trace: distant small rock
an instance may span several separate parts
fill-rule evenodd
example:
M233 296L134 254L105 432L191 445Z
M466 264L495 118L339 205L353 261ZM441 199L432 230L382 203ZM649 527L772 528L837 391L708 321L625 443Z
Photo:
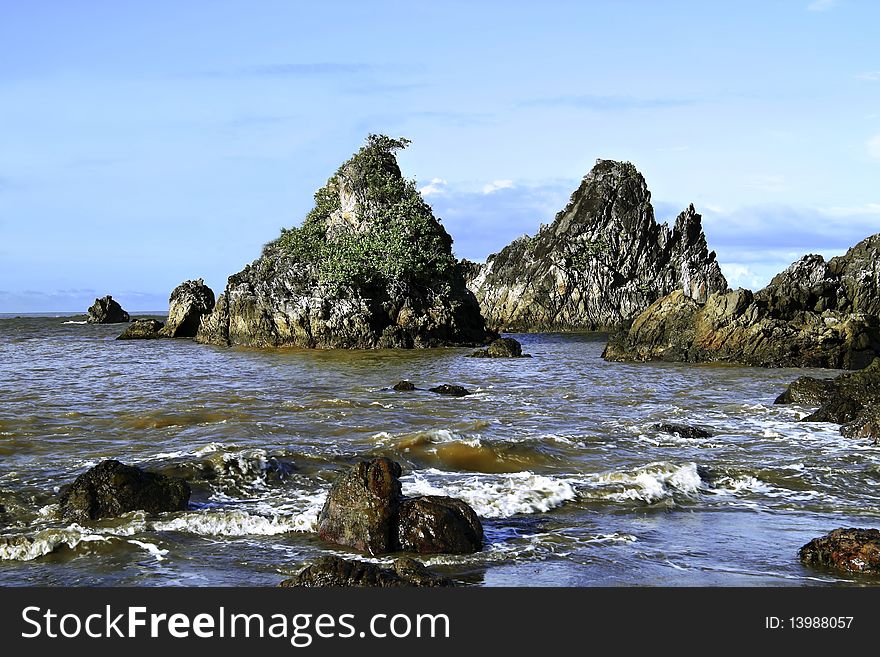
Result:
M162 322L152 319L136 319L128 326L122 334L117 337L118 340L155 339L161 338L160 331L164 325Z
M94 303L88 310L87 322L93 324L123 323L130 321L130 315L109 295L101 298L97 298Z
M391 388L395 391L412 391L416 390L416 386L408 380L401 380Z
M184 481L145 471L139 468L127 465L115 460L105 460L79 476L60 496L59 505L62 518L77 522L86 522L102 518L115 517L131 511L141 510L151 514L169 511L186 510L190 496L190 486Z
M443 384L429 389L429 391L439 394L444 395L458 397L466 396L472 394L470 391L462 386L456 385Z
M515 358L532 357L528 354L523 354L521 344L516 340L512 338L498 338L489 344L488 348L475 351L469 356L476 358Z
M811 540L799 550L800 560L807 565L860 573L880 574L880 529L839 528L822 537Z
M435 575L421 563L411 558L399 558L394 561L391 568L384 568L372 563L345 559L333 556L315 559L292 577L280 583L279 587L448 587L453 585L451 580Z
M678 437L689 439L696 439L712 437L714 434L709 430L699 427L689 425L672 423L659 423L654 425L654 429L661 432L680 436Z
M213 311L215 304L215 295L201 278L197 280L187 280L172 291L169 300L169 311L166 326L161 330L162 337L195 337L199 329L202 317L208 315Z

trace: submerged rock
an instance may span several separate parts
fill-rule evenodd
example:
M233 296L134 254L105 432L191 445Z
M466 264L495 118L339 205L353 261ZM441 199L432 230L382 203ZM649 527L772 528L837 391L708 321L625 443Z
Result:
M384 457L361 462L339 477L333 484L318 518L318 534L324 540L375 555L403 550L422 553L468 553L481 550L483 535L482 526L474 511L463 501L448 497L434 496L407 498L402 497L400 480L401 468L398 463Z
M61 495L59 501L61 514L65 519L77 522L85 522L102 518L118 516L131 511L141 510L151 514L169 511L181 511L187 508L190 495L189 485L184 481L145 471L139 468L127 465L115 460L105 460L79 476Z
M429 389L429 391L434 393L448 396L459 397L466 396L472 394L469 390L459 385L443 384Z
M487 349L478 350L469 355L470 357L481 358L515 358L532 357L528 354L523 354L521 344L516 340L512 338L499 338L490 343Z
M136 319L127 327L123 333L115 339L119 340L152 339L157 339L161 337L160 332L164 325L161 321L150 319Z
M654 425L654 429L661 432L670 434L689 439L696 439L712 437L714 434L710 431L700 427L682 424L670 423L659 423Z
M880 529L839 528L822 537L811 540L799 550L799 556L802 562L811 566L836 569L850 572L880 574Z
M767 287L753 294L747 290L713 294L703 303L676 291L658 300L637 317L629 328L612 335L603 355L608 361L643 361L656 360L694 362L721 361L768 367L820 367L857 370L866 367L880 352L880 319L877 314L880 298L871 296L877 291L877 262L880 258L880 239L875 235L856 245L845 255L827 262L819 255L806 255L775 277ZM855 280L864 280L864 287L855 286Z
M464 346L483 345L495 336L487 330L476 297L466 288L462 270L452 255L452 240L411 182L402 176L394 153L409 142L371 134L365 146L348 161L315 193L315 206L299 228L284 229L280 237L266 246L261 257L230 278L212 313L202 320L196 341L215 344L264 347L357 348Z
M525 331L608 330L631 320L655 300L679 288L688 297L703 303L709 293L727 290L727 284L713 252L709 252L701 225L701 217L691 205L678 216L673 227L657 224L645 180L631 163L600 159L572 195L570 201L549 226L542 226L536 236L519 238L498 253L489 256L485 265L465 262L469 288L475 293L490 327L496 330Z
M416 386L408 380L402 380L393 386L393 391L412 391L416 390Z
M855 438L869 438L876 441L880 438L878 411L880 407L880 358L876 358L869 366L861 370L842 374L832 379L819 379L811 377L800 377L789 385L788 389L776 399L776 404L793 403L819 407L815 412L803 419L803 421L842 423L841 433L846 437Z
M375 564L360 561L348 560L333 556L329 556L316 559L290 578L281 582L280 587L448 587L453 585L451 580L433 574L421 563L410 558L399 558L394 561L391 568L383 568Z
M187 280L172 291L169 300L169 311L167 321L161 332L162 337L196 337L202 318L213 311L215 304L215 297L213 292L201 278L197 280Z
M94 303L88 310L87 322L95 324L125 323L130 320L129 314L109 295L101 298L97 298Z

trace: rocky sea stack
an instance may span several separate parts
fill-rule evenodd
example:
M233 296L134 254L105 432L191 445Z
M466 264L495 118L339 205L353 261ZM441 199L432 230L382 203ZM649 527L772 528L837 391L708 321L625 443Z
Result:
M124 310L109 294L101 298L97 298L94 303L88 310L87 322L93 324L99 324L122 323L130 321L129 313Z
M166 323L160 332L162 337L195 337L198 331L202 317L211 313L215 305L215 296L212 290L204 284L203 278L196 280L187 280L172 291L169 300L169 311Z
M673 228L657 224L645 180L631 163L599 159L555 220L532 237L522 237L488 258L486 264L466 263L468 285L478 299L491 329L519 332L611 329L633 318L659 298L679 288L685 296L703 303L711 292L727 290L727 284L713 253L708 251L700 216L691 205L677 217Z
M658 360L692 362L724 361L756 366L777 367L813 367L859 369L866 367L880 351L880 235L874 235L857 244L844 255L826 261L819 255L806 255L771 280L770 285L755 293L744 289L711 295L703 302L677 291L657 301L634 320L630 329L612 336L605 351L605 359L617 361L639 361Z
M348 161L315 193L315 206L299 228L283 229L280 237L264 247L262 256L230 279L212 314L203 318L196 340L207 343L264 347L293 346L319 348L425 347L484 344L494 337L486 328L476 298L466 287L462 271L452 253L452 240L417 191L414 182L403 178L394 154L409 142L371 134L365 146Z

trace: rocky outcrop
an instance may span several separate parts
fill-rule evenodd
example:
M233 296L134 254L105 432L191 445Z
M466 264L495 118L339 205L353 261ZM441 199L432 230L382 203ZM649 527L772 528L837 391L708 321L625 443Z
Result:
M203 279L187 280L172 291L169 300L169 311L167 321L161 332L162 337L195 337L198 331L202 317L211 313L215 305L215 297L213 291L205 285Z
M61 516L70 521L85 522L102 518L115 517L131 511L141 510L151 514L169 511L178 511L187 509L190 493L189 485L184 481L153 473L112 460L105 460L81 475L60 495L59 504Z
M841 433L847 438L867 438L880 442L880 428L878 414L880 407L880 358L876 358L869 366L859 371L842 374L832 379L822 379L811 377L801 377L794 381L776 400L777 404L793 403L808 406L819 406L818 410L802 420L810 422L828 422L842 424Z
M88 310L87 322L94 324L124 323L130 320L129 314L109 295L101 298L97 298L94 303Z
M859 369L867 366L880 351L880 321L877 314L880 297L871 295L878 289L877 262L880 258L880 240L875 235L856 245L846 254L826 263L820 255L806 255L774 278L767 287L755 293L743 289L710 295L704 304L677 291L658 300L634 320L630 328L612 335L604 354L606 360L637 361L658 360L696 362L722 361L769 367L812 367Z
M817 567L860 573L880 574L880 529L839 528L822 537L811 540L799 550L799 557L804 564Z
M322 539L336 544L348 546L372 555L384 554L402 550L421 553L469 553L481 550L483 537L482 526L474 511L463 501L448 497L436 496L405 498L401 495L400 464L385 458L378 458L370 461L361 462L338 478L332 487L318 518L317 532Z
M152 319L137 319L132 321L122 334L117 337L118 340L158 339L162 337L161 330L164 325L162 322Z
M212 313L202 320L196 340L211 344L265 347L291 346L325 348L424 347L485 344L494 336L487 331L475 296L466 288L462 270L452 255L452 240L411 182L402 177L394 153L408 142L371 135L366 146L345 163L315 195L315 206L299 228L283 229L281 237L266 246L261 257L230 278Z
M407 380L401 380L392 387L393 390L399 392L405 392L414 391L418 388L411 382Z
M468 356L476 358L529 358L531 354L523 354L521 344L516 340L512 338L498 338L489 344L488 348L473 352Z
M444 587L453 586L452 580L434 575L422 563L410 558L399 558L394 561L391 568L383 568L375 564L331 556L319 558L310 563L292 577L280 583L280 587Z
M500 331L538 331L603 330L617 327L636 316L654 301L678 288L686 297L703 303L710 293L728 289L713 252L709 252L701 225L701 218L692 205L678 216L672 229L656 223L649 192L642 176L631 163L599 159L555 220L532 237L522 237L488 258L485 265L465 262L469 288L475 293L490 327Z

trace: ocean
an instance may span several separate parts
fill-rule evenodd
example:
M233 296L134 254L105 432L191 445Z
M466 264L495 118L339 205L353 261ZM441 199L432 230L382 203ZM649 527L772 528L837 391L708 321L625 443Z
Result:
M533 359L470 359L468 349L335 351L220 348L183 340L115 341L125 325L86 325L83 316L0 316L0 585L274 586L318 555L364 556L322 542L311 531L333 478L359 459L385 455L402 463L404 494L443 494L463 498L481 515L486 533L486 549L474 555L426 557L427 566L468 586L795 586L879 584L879 578L812 570L799 563L796 550L807 541L842 526L880 527L880 447L840 436L837 425L797 422L812 409L772 404L790 381L801 375L834 376L835 371L660 363L626 364L603 362L604 334L514 334ZM194 491L189 510L150 518L140 512L82 527L57 518L58 490L88 468L108 458L188 479ZM690 423L711 429L712 437L691 440L657 430L658 422ZM464 385L475 394L460 398L437 396L426 389L444 383ZM395 393L390 387L405 378L422 390Z

